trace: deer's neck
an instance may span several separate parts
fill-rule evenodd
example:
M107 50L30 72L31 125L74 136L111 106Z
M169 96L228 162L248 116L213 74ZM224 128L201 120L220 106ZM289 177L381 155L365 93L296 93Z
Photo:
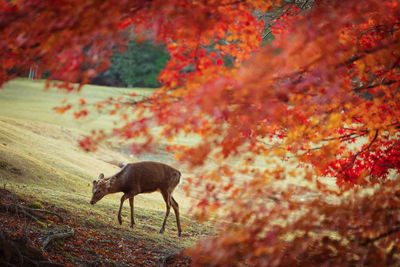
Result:
M106 178L105 177L106 181L105 181L108 194L119 192L121 191L120 188L117 177L113 176L112 177Z

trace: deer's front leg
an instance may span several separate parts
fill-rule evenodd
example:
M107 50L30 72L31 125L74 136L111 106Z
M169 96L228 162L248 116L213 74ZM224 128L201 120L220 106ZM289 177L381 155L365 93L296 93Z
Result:
M128 197L127 193L126 195L125 193L121 198L120 208L119 209L118 216L118 220L121 226L122 222L121 212L123 204L123 203Z
M160 230L160 233L163 233L165 229L166 222L170 212L171 202L171 197L169 193L165 193L163 191L162 194L166 204L166 213L162 226Z

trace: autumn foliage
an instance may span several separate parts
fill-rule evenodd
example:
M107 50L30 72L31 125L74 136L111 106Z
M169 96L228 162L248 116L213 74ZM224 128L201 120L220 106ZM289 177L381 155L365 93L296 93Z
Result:
M116 102L97 103L101 106L113 105L113 114L120 114L125 124L111 133L125 139L141 137L142 142L133 145L134 151L150 148L162 139L171 140L175 135L197 135L201 141L188 147L173 143L166 148L191 167L208 165L193 177L188 177L188 192L192 186L203 187L196 215L201 218L213 212L224 221L219 236L200 243L191 253L194 264L225 265L287 266L297 264L336 266L341 265L372 265L376 263L399 264L398 246L400 234L398 170L400 166L400 3L396 1L364 0L360 1L321 0L311 1L295 1L290 5L282 1L235 1L231 0L211 1L160 0L146 1L31 1L1 1L0 30L1 84L35 64L51 72L50 79L86 82L97 72L107 68L111 48L134 36L138 40L146 38L165 43L171 58L158 80L164 85L146 101ZM81 141L82 148L95 149L96 142L107 137L103 132ZM267 28L276 37L271 43L263 44L262 35ZM264 21L262 15L270 12L280 13L271 21ZM337 189L325 185L328 179L336 179ZM156 125L162 126L161 132L150 131ZM69 84L57 84L69 90L75 89ZM85 111L75 112L75 117L86 116ZM232 66L227 65L227 57L233 60ZM306 185L294 185L300 180Z

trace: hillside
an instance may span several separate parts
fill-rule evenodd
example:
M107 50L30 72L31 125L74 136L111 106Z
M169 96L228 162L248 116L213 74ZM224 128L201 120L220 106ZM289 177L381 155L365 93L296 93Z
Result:
M146 89L126 89L88 86L79 94L69 94L53 89L44 92L44 83L40 81L32 82L20 79L7 83L0 91L0 180L2 187L17 195L27 203L37 201L50 209L60 211L76 224L85 226L96 232L111 235L120 235L132 240L142 240L143 246L161 257L191 245L200 237L208 233L210 228L193 222L187 214L191 202L182 190L183 181L173 194L180 206L183 229L183 238L178 238L176 232L175 215L171 212L164 235L158 234L165 212L165 205L160 193L146 194L135 197L135 217L138 225L133 229L129 229L129 205L126 200L123 212L124 225L118 226L117 213L122 193L107 196L94 206L88 204L91 197L91 184L101 171L106 175L112 175L120 169L112 163L120 162L139 161L134 157L125 155L104 144L94 153L87 153L78 148L78 141L91 130L99 128L108 129L113 125L113 118L103 113L93 113L83 120L77 120L69 113L60 115L52 108L59 105L66 98L72 102L82 97L89 101L99 101L132 90L138 94L147 94ZM63 256L59 261L78 263L70 257ZM152 155L153 159L157 160L157 155ZM101 260L107 257L105 252ZM128 263L132 261L124 259ZM96 257L90 259L95 261Z

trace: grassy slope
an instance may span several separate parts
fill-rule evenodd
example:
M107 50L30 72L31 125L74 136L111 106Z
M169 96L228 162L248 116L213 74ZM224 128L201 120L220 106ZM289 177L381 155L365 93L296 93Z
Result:
M126 89L88 86L79 94L66 94L55 89L45 92L43 82L39 81L32 82L20 79L6 83L0 93L0 182L6 184L7 188L27 198L33 198L46 203L50 203L72 214L79 220L90 221L93 226L102 226L110 224L117 225L116 214L121 194L108 195L95 206L88 205L91 195L91 182L100 172L104 172L106 176L118 172L118 167L108 163L113 161L122 162L135 161L103 145L96 153L86 153L79 149L77 145L78 140L92 129L100 128L109 129L113 124L113 118L104 114L93 113L83 120L75 120L69 111L63 115L58 114L51 108L61 105L61 101L66 98L72 103L77 103L77 99L83 97L90 103L129 92L133 89ZM180 205L184 236L177 240L175 221L173 211L169 218L165 235L156 234L161 224L165 210L161 195L157 193L142 195L135 198L135 215L138 226L132 230L135 237L146 240L150 245L156 245L161 249L177 249L193 244L199 237L208 232L208 228L193 222L186 214L191 202L185 196L181 188L177 188L174 195ZM124 224L120 226L126 229L129 224L128 204L126 201L123 214ZM135 89L135 94L148 94L147 89Z

